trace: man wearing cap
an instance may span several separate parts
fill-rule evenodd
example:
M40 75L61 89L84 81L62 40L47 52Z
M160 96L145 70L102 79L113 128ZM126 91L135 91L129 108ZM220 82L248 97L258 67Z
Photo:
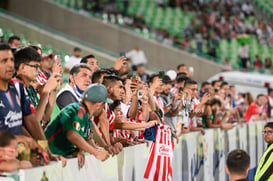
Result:
M54 62L54 53L50 53L52 54L44 55L42 58L40 62L40 68L43 73L44 73L47 78L47 79L51 76L52 72L52 70Z
M64 73L69 73L73 66L79 63L80 63L81 59L81 55L82 51L81 48L77 47L76 46L73 50L73 56L71 56L69 60L65 63Z
M76 154L81 151L84 151L95 156L98 159L102 161L106 160L109 156L108 152L104 149L98 148L91 143L93 143L91 138L92 134L97 137L97 128L93 121L95 116L100 115L104 107L104 103L112 103L112 100L107 98L108 95L107 90L104 85L98 84L91 84L85 91L83 95L83 100L80 102L71 104L65 107L48 126L45 132L48 142L50 148L53 153L59 154L67 157L72 156Z
M168 124L174 132L176 129L176 125L177 121L176 116L183 106L183 103L180 101L182 97L182 92L181 94L178 90L174 93L171 92L171 78L170 80L169 76L165 75L163 79L163 90L161 94L160 93L160 97L163 103L164 109L164 116L166 124Z

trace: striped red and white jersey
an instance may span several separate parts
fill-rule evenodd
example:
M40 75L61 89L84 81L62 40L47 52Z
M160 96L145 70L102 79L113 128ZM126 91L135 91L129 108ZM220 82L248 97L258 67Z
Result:
M138 115L134 118L130 118L130 122L138 123L142 123L141 119L140 121L139 118L142 113L141 111L138 111ZM134 131L135 136L136 136L140 139L144 139L144 135L143 137L144 131L137 130L139 131Z
M119 138L130 139L130 133L128 131L120 129L116 130L114 132L114 137L118 138L119 136ZM142 121L139 120L139 118L142 113L142 112L139 111L137 116L138 117L134 118L127 119L131 122L137 123L141 123ZM144 137L143 138L144 131L134 131L135 137L136 135L139 139L143 139Z
M164 105L162 99L158 96L154 96L154 99L156 103L163 112L164 114Z
M151 180L158 181L171 181L172 179L172 161L174 149L174 145L172 141L172 133L170 127L167 125L158 125L155 140L152 144L148 161L146 167L144 175L144 178Z
M107 118L109 122L109 131L113 131L114 127L115 114L114 113L111 109L110 111L109 105L106 103L105 102L104 111L106 112ZM98 128L100 129L100 125L99 118L97 117L95 117L94 121Z

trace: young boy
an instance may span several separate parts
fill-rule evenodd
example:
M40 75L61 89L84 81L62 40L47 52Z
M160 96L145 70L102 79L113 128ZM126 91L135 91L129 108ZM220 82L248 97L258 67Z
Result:
M21 160L23 161L21 161L16 158L18 155L17 145L18 145L17 141L14 135L11 133L7 131L0 131L0 173L3 172L9 172L14 171L20 169L24 169L31 168L32 166L32 164L28 161Z

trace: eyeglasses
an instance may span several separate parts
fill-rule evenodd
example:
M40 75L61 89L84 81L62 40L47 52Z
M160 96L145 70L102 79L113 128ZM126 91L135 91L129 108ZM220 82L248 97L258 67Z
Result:
M33 65L25 63L27 64L24 64L30 67L37 69L35 70L38 71L40 66L41 65L37 64Z
M266 133L271 134L273 133L273 131L262 131L263 134L268 134Z

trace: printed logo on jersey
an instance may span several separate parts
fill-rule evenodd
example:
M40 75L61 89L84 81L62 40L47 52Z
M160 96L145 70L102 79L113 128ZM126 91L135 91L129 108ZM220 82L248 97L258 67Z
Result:
M6 125L10 128L22 125L22 114L21 112L17 112L9 111L5 118L4 123Z
M159 148L159 154L163 156L170 157L170 150L169 146L163 145L162 144Z
M2 100L1 99L0 106L0 107L5 108L5 105L4 105Z
M79 122L75 121L73 121L72 125L74 129L77 129L75 130L80 131L81 127Z

